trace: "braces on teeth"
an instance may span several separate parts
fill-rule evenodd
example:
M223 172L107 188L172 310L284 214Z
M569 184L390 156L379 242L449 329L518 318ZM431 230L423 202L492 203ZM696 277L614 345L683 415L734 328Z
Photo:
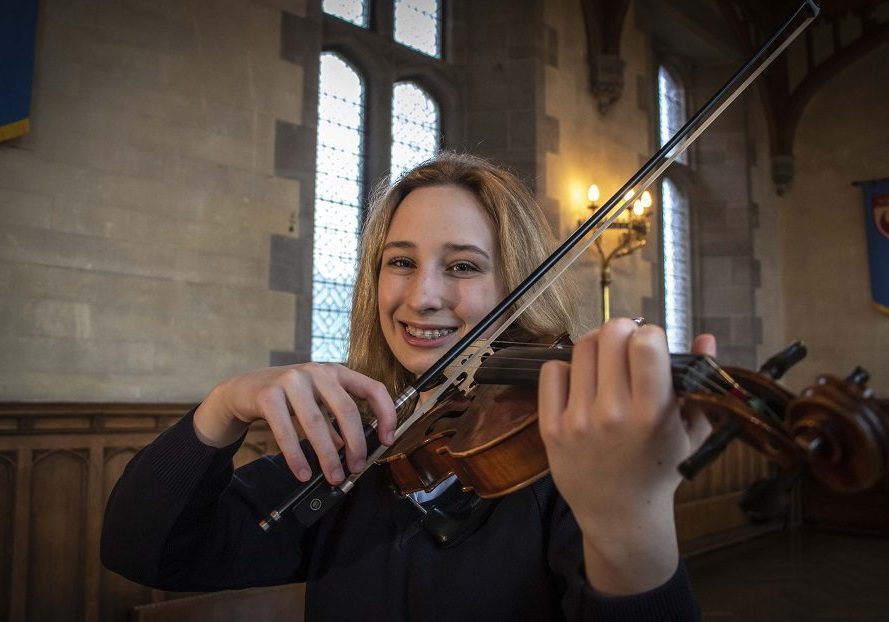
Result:
M407 326L406 328L408 333L416 337L420 337L428 339L438 338L450 333L455 329L439 329L429 330L417 329Z

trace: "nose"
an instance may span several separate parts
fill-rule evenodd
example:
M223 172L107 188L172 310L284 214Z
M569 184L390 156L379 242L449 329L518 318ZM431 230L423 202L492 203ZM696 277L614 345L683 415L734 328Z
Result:
M447 303L449 289L445 277L436 269L419 269L413 276L407 296L406 302L410 309L418 313L429 313L443 308Z

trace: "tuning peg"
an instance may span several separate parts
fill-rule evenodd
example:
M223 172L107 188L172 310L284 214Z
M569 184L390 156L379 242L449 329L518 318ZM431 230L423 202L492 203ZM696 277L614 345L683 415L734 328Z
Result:
M772 380L776 380L782 377L788 369L797 363L805 357L807 353L807 349L804 343L797 340L792 343L783 350L770 358L760 367L759 372Z
M679 465L678 469L685 478L690 480L715 459L725 450L729 443L737 437L744 427L742 421L738 419L729 419L710 434L698 450Z

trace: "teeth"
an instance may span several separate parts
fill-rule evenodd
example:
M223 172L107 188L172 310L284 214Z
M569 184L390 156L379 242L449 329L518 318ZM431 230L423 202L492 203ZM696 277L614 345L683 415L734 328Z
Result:
M421 329L410 326L406 326L406 331L410 334L415 337L427 339L436 339L451 333L456 329Z

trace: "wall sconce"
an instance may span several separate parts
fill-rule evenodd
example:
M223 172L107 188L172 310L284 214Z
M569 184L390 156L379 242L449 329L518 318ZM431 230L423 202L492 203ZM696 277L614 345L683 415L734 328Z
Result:
M610 318L610 285L612 281L610 267L612 260L631 254L645 245L647 236L651 226L651 209L653 202L651 194L646 190L629 207L625 209L601 236L595 240L595 247L601 263L601 276L600 281L602 297L602 312L603 322ZM598 185L592 184L588 190L588 208L592 213L599 209L597 202L600 195ZM603 241L607 236L615 240L615 244L606 252ZM633 193L631 190L625 197L626 202L632 201ZM620 234L616 236L607 235L612 231ZM579 227L583 219L578 219Z

